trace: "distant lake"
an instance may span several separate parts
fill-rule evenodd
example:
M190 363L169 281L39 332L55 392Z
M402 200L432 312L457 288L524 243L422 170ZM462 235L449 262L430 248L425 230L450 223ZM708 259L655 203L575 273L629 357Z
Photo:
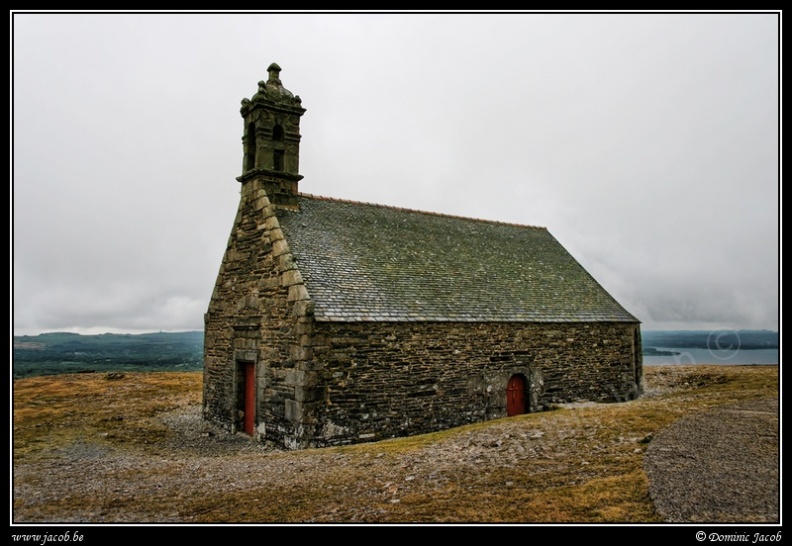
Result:
M758 364L766 364L779 365L779 349L733 350L723 350L725 351L691 348L655 347L659 351L673 351L681 354L670 356L653 356L643 355L643 365L681 365L704 364L733 365Z

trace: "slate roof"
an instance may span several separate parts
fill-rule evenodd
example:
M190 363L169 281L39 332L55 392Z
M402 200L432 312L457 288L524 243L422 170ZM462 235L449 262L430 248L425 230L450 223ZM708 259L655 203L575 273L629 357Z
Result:
M606 292L545 228L513 225L305 195L299 195L299 211L279 210L277 214L284 234L315 305L315 319L320 321L593 322L598 321L639 322Z

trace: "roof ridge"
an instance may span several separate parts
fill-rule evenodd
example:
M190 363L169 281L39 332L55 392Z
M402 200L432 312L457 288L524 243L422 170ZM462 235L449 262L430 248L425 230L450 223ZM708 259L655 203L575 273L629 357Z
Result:
M309 193L299 192L299 196L312 199L326 201L370 206L398 211L422 214L437 217L471 221L489 224L500 225L514 227L537 229L546 231L548 227L493 220L442 213L389 205L344 199L331 197L321 196Z

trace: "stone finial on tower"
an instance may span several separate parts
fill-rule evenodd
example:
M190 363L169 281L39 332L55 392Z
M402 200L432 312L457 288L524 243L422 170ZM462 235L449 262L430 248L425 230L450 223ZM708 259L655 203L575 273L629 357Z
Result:
M274 82L281 85L281 82L279 78L279 74L281 70L280 66L276 63L272 62L269 66L267 70L269 75L269 81Z
M258 89L251 99L243 99L240 111L245 123L243 141L244 156L243 163L243 174L237 179L244 184L253 179L259 180L273 203L288 206L295 203L298 192L297 183L303 177L298 174L300 133L299 128L300 118L305 111L301 104L301 99L284 88L279 76L281 69L278 64L272 63L268 68L268 80L258 82Z

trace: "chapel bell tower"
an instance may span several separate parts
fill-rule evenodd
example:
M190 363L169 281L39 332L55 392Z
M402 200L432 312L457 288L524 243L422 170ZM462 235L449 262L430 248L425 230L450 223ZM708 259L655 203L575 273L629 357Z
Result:
M243 174L236 179L244 185L253 180L258 180L267 193L272 204L290 208L297 208L298 182L303 178L299 173L299 145L301 137L299 128L300 118L306 110L301 106L301 99L283 87L279 74L281 69L275 62L268 67L268 80L258 82L258 91L251 99L243 98L240 112L244 120L243 151Z

